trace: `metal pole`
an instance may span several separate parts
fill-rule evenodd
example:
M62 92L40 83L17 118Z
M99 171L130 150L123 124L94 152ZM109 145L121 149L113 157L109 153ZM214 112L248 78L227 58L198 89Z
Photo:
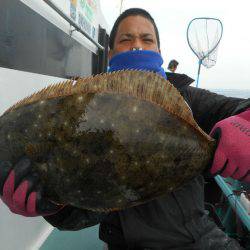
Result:
M198 71L196 83L196 87L198 87L199 81L200 72L202 61L200 58L199 62Z
M83 30L82 30L80 26L79 26L73 21L60 9L54 4L49 0L42 0L47 4L53 9L63 18L72 26L74 27L76 31L80 32L82 34L89 40L99 48L99 49L104 50L104 47L97 42L91 37Z
M123 2L123 0L121 0L120 5L120 10L119 14L121 14Z

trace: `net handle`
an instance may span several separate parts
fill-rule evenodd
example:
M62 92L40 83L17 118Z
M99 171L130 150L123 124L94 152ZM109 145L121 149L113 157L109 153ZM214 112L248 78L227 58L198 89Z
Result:
M199 63L198 68L197 78L196 83L196 87L198 87L199 81L200 71L202 62L201 58L198 63ZM204 58L203 57L203 59L204 59Z

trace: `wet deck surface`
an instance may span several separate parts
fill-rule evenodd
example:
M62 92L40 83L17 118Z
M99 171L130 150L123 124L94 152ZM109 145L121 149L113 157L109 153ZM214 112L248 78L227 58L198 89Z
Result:
M103 249L104 244L103 242L99 240L98 233L99 229L99 225L93 227L87 228L83 230L71 232L69 231L60 231L56 229L53 230L53 231L44 243L40 250L67 250L71 249L78 250L82 249L91 250L99 250Z

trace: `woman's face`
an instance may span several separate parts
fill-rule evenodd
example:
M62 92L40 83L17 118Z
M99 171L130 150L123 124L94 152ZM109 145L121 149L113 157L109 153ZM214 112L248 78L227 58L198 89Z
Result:
M143 50L149 50L154 51L160 53L160 50L158 46L154 27L152 23L147 19L141 16L129 16L122 20L118 27L114 42L114 46L112 50L109 51L109 58L111 59L114 55L118 53L132 50L134 48L139 48Z

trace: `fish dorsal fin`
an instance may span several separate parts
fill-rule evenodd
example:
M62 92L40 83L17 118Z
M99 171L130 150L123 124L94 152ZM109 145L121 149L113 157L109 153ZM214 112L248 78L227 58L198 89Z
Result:
M160 106L168 112L176 116L190 124L193 127L201 132L207 139L212 140L204 131L203 132L193 118L191 110L177 89L167 80L157 74L148 71L132 70L123 70L110 73L105 73L84 78L80 78L76 81L74 80L70 80L49 86L25 98L14 105L5 112L6 113L28 104L49 99L84 93L117 93L130 95L156 104Z

